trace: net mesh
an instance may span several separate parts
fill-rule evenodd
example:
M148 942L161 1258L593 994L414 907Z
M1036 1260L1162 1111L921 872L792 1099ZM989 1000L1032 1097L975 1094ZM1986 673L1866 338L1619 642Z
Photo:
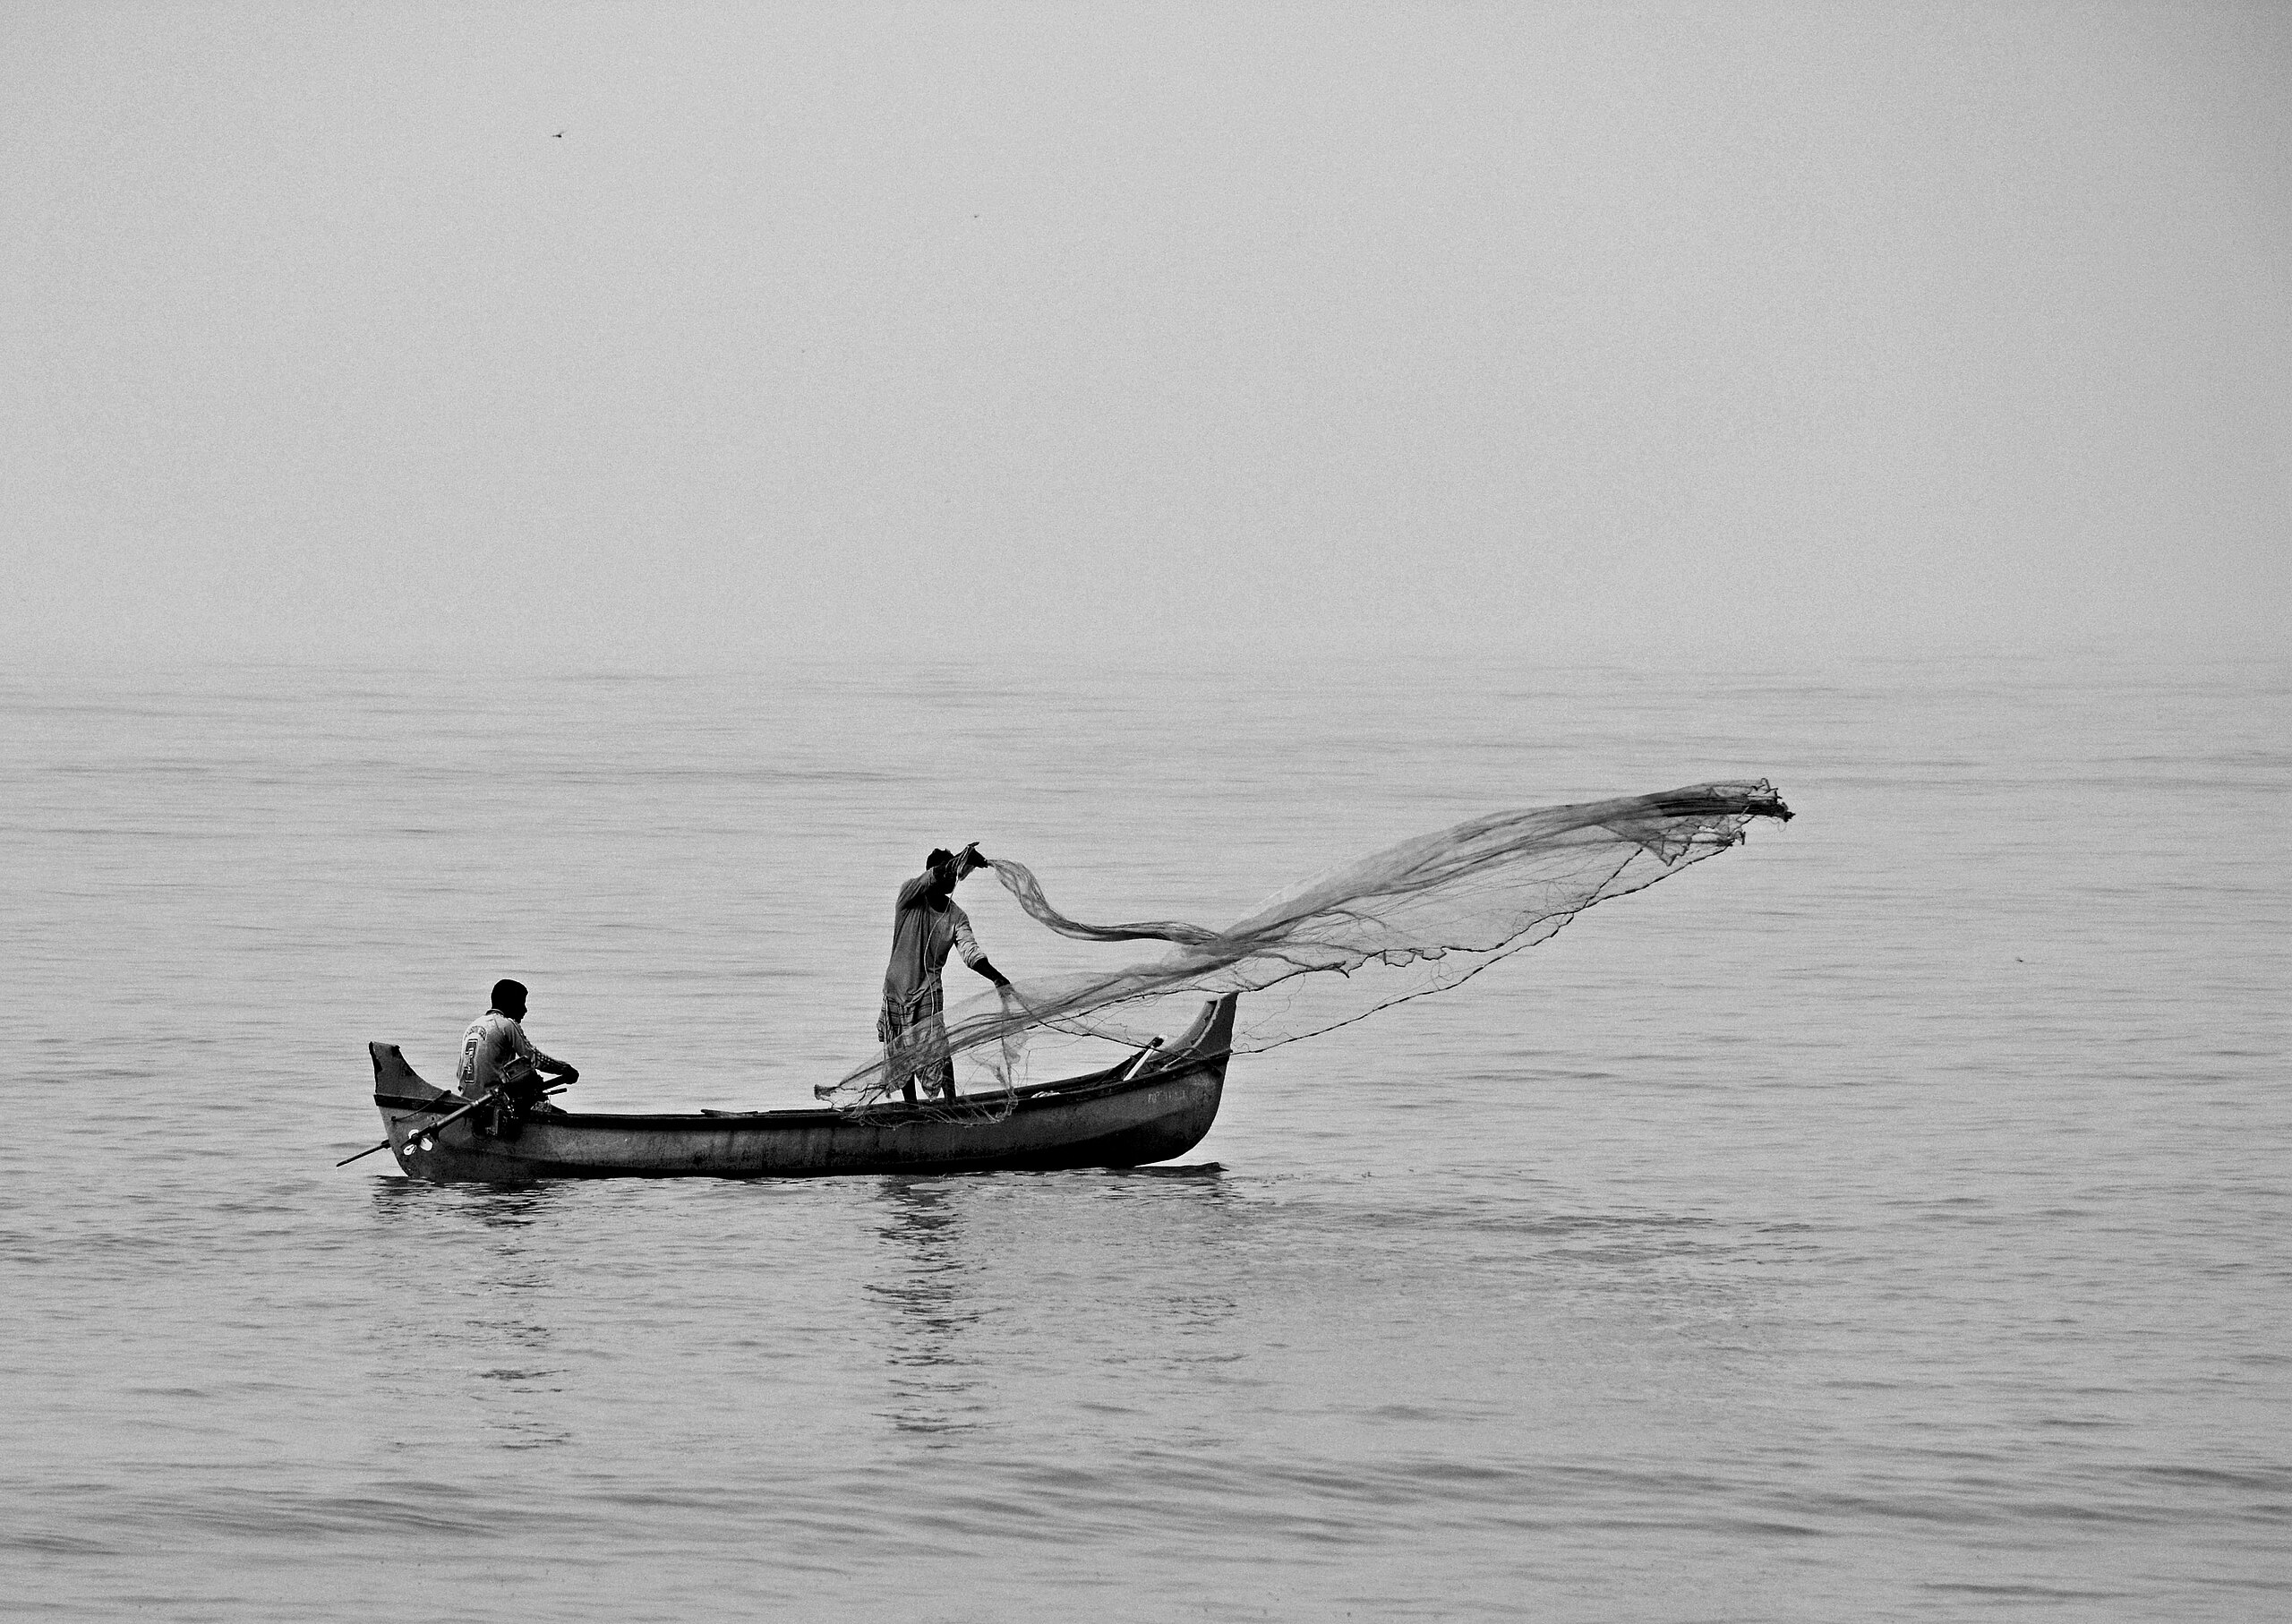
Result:
M1030 918L1063 936L1096 943L1157 941L1169 944L1161 956L1113 969L1028 979L947 1009L945 1044L965 1092L1007 1092L1019 1081L1029 1043L1047 1032L1143 1046L1154 1033L1183 1028L1202 999L1288 985L1295 996L1243 1001L1232 1049L1239 1054L1269 1048L1362 1019L1380 1009L1458 985L1500 958L1545 940L1594 903L1639 890L1740 842L1750 818L1792 815L1766 781L1705 783L1662 793L1493 814L1394 846L1301 883L1223 930L1171 919L1090 925L1060 913L1030 868L1007 858L990 861L996 877ZM903 1095L914 1061L888 1047L817 1095L842 1107L860 1110Z

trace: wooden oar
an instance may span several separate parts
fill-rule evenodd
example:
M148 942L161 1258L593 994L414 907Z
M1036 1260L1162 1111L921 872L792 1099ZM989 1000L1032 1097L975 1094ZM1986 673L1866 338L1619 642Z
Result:
M492 1096L489 1095L485 1098L472 1102L450 1113L427 1127L415 1131L412 1138L432 1133L491 1101ZM387 1138L380 1143L334 1164L339 1167L389 1147L392 1141Z
M496 1096L490 1094L483 1098L470 1103L449 1114L428 1126L415 1131L409 1137L415 1138L434 1134L436 1131L492 1101ZM391 1141L387 1137L383 1141L334 1164L339 1167L389 1147ZM544 1097L561 1092L572 1085L569 1083L543 1090Z

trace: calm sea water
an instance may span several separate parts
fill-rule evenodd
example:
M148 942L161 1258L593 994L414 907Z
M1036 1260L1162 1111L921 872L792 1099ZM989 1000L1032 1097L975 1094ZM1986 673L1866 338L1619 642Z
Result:
M2292 1612L2292 1092L2286 1088L2292 893L2278 843L2292 779L2292 669L1869 664L1791 679L1452 664L1375 670L774 671L747 677L506 678L267 669L1 680L0 1541L12 1611L56 1619L1492 1619L2277 1618ZM364 1043L391 1039L433 1079L498 975L530 983L535 1040L581 1064L590 1108L789 1106L868 1047L894 888L935 842L1021 857L1077 916L1232 918L1302 873L1478 811L1764 774L1802 815L1436 999L1235 1064L1219 1125L1184 1166L1133 1173L439 1189L336 1158L379 1136ZM1124 953L1052 938L977 885L964 893L994 958L1022 975Z

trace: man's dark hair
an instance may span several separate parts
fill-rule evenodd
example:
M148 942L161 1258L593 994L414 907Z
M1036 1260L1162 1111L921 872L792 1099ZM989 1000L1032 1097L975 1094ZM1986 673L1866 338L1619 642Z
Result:
M492 991L492 1007L520 1020L527 1005L527 988L518 981L505 979L495 982Z
M952 865L955 860L955 854L945 849L936 847L926 859L927 868L935 870L944 866Z

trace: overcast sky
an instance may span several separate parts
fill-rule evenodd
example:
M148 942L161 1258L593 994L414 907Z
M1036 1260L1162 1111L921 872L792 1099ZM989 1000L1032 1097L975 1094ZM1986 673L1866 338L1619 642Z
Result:
M1567 656L2041 647L2120 637L2144 652L2282 652L2292 574L2292 7L2279 5L794 5L130 7L11 2L0 24L0 657L496 658L522 649L609 664L735 661L914 645L936 623L971 645L1492 646Z

